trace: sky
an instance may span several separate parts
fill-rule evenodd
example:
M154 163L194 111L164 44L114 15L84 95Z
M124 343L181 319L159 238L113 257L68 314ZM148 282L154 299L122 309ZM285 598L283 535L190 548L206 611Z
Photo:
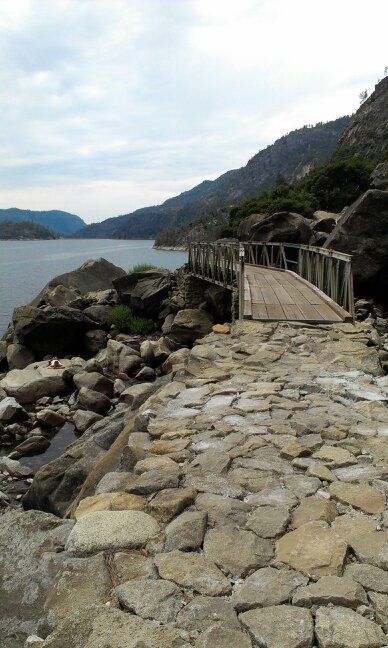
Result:
M387 38L388 0L239 0L0 0L0 208L16 207L37 210L60 209L80 215L88 224L161 202L207 179L214 179L227 170L243 166L256 153L292 129L353 113L358 108L360 91L371 92L388 64Z

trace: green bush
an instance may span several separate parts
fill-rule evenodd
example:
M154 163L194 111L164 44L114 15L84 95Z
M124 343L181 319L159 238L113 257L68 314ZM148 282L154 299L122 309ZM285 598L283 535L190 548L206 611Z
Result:
M275 185L272 189L262 192L259 197L250 199L241 204L231 207L229 215L229 221L223 229L222 236L235 236L240 222L244 218L255 213L261 213L270 215L282 211L295 212L311 218L315 210L319 209L338 213L346 206L352 204L362 193L368 189L373 165L357 156L347 158L335 160L325 166L313 171L305 177L292 184L285 182Z
M145 334L152 331L154 327L152 322L146 318L135 316L131 308L125 305L117 305L111 311L109 320L111 325L113 325L121 331L121 332L133 334Z
M141 264L137 264L129 269L128 274L129 274L133 272L145 272L151 270L156 269L156 266L151 264L145 263L139 263Z

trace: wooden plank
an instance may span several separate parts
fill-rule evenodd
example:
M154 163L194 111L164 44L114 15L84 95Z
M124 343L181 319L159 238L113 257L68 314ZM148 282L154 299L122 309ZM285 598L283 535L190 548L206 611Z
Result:
M303 314L297 305L283 305L283 309L287 318L287 320L291 321L296 320L304 320Z
M271 304L280 304L279 300L276 295L275 291L269 285L265 285L262 289L263 298L266 305Z
M286 320L287 318L281 304L268 304L267 302L266 307L269 319L280 320Z
M343 321L343 317L342 319L328 304L323 303L315 305L315 307L322 317L323 318L327 321Z
M302 313L304 318L308 321L324 321L324 320L314 305L304 303L302 304L298 304L298 306Z
M250 286L250 289L251 301L255 303L260 303L264 304L266 302L265 301L261 288L260 288L256 286Z
M268 318L268 313L266 308L264 304L259 304L253 303L252 306L252 318L256 320L267 320Z

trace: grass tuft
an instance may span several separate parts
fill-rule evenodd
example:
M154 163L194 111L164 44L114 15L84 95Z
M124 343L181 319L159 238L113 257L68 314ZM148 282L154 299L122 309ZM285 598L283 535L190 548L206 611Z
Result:
M132 273L133 272L145 272L151 270L156 269L156 266L151 264L145 263L139 263L141 264L137 264L129 269L128 274Z
M143 317L135 316L131 308L125 305L117 305L111 311L109 320L111 325L113 325L121 331L121 332L133 334L145 334L153 331L154 327L153 322Z

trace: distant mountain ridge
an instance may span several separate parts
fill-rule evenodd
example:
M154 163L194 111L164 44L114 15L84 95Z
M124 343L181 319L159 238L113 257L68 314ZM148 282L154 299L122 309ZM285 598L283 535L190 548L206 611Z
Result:
M17 223L31 221L37 223L59 235L66 236L70 235L82 227L86 225L82 218L73 214L59 210L40 211L36 211L13 208L7 209L0 209L0 222L7 221Z
M228 207L251 197L258 196L262 191L272 187L280 176L290 182L308 173L311 169L322 165L329 159L336 147L340 135L350 118L345 116L330 122L318 124L312 127L306 126L291 132L258 153L242 168L228 171L213 181L204 181L192 189L165 201L162 205L142 208L132 213L108 219L100 223L92 224L75 233L75 237L90 238L115 238L120 239L143 238L154 238L165 230L174 231L202 217L212 210Z

